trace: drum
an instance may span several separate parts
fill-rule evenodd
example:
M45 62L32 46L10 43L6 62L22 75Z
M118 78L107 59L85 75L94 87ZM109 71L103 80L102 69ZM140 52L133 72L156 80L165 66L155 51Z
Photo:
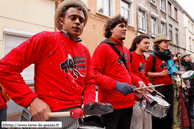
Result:
M147 112L156 117L161 118L165 117L167 114L168 110L170 106L170 104L168 102L161 98L157 96L152 96L151 94L147 94L145 95L157 102L157 104L153 106L149 105L147 101L142 100L140 103L140 105L141 109Z
M190 70L188 71L183 74L182 74L181 78L188 80L193 78L194 76L194 71L192 70Z

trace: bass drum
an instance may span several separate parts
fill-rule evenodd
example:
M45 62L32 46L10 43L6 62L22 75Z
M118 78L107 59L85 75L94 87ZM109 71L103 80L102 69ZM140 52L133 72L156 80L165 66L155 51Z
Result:
M146 94L147 96L157 102L158 103L153 106L151 106L151 105L146 102L148 101L142 100L140 103L140 105L141 109L147 112L156 117L161 118L165 117L167 114L168 110L170 106L170 104L168 102L161 98L157 96L153 96L150 94Z

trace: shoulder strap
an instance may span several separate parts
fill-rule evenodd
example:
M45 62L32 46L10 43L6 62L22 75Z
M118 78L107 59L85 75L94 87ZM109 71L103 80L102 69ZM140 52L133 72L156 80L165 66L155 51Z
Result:
M144 53L143 55L145 60L146 60Z
M129 50L130 54L130 64L132 62L132 58L133 58L132 54ZM144 58L145 60L145 55L143 53Z
M155 67L156 57L154 53L151 54L153 61L152 72L155 72Z
M112 49L116 52L119 57L123 62L126 68L127 68L126 61L125 60L124 56L122 57L120 57L120 53L121 54L119 50L112 44L107 44L110 46L111 46ZM127 69L127 70L128 70L129 69Z
M130 63L132 60L132 55L130 51Z

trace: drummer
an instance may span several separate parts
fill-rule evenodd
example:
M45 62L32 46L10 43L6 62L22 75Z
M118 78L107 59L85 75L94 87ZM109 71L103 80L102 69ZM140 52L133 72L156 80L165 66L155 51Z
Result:
M150 55L146 61L146 73L148 77L151 77L151 82L154 84L164 84L165 86L158 87L154 88L166 97L164 99L171 105L168 112L166 117L162 118L161 119L156 117L152 116L152 123L153 129L171 129L173 121L173 101L174 95L173 82L172 77L174 72L178 72L174 64L173 66L172 55L172 54L170 50L168 49L170 40L167 38L166 34L161 33L155 36L154 44L153 49L154 47L154 53ZM170 73L168 70L171 66ZM155 61L154 59L155 57Z
M139 76L146 85L152 86L152 85L148 79L146 78L145 71L145 57L143 54L143 53L148 51L149 45L150 44L149 39L150 37L147 35L139 35L133 39L133 41L129 50L131 55L130 61L131 63L131 73L132 71L135 75ZM133 107L133 112L131 124L131 129L152 129L152 124L151 115L142 110L139 105L140 104L140 100L142 97L140 93L135 92L135 104Z
M52 111L69 111L73 108L80 107L84 103L84 107L89 107L95 103L95 81L92 67L91 66L91 58L88 49L80 43L82 38L78 38L82 33L88 18L88 9L82 1L78 0L64 0L57 9L55 15L55 23L60 32L42 32L35 35L15 48L0 61L0 81L14 101L18 104L24 107L29 107L31 115L35 121L62 121L62 127L68 129L77 128L79 125L78 119L74 119L68 116L66 117L54 117L49 119L49 113ZM35 64L35 82L34 80L35 93L27 86L20 73L31 64ZM72 68L72 64L76 66ZM105 105L107 105L99 103L97 104Z

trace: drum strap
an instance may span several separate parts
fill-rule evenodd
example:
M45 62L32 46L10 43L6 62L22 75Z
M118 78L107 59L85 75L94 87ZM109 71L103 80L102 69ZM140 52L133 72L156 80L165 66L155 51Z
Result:
M151 54L153 60L152 71L153 72L155 72L155 67L156 57L154 53Z
M128 71L128 69L126 63L125 57L124 56L120 57L120 51L112 44L108 44L117 54L122 61Z

